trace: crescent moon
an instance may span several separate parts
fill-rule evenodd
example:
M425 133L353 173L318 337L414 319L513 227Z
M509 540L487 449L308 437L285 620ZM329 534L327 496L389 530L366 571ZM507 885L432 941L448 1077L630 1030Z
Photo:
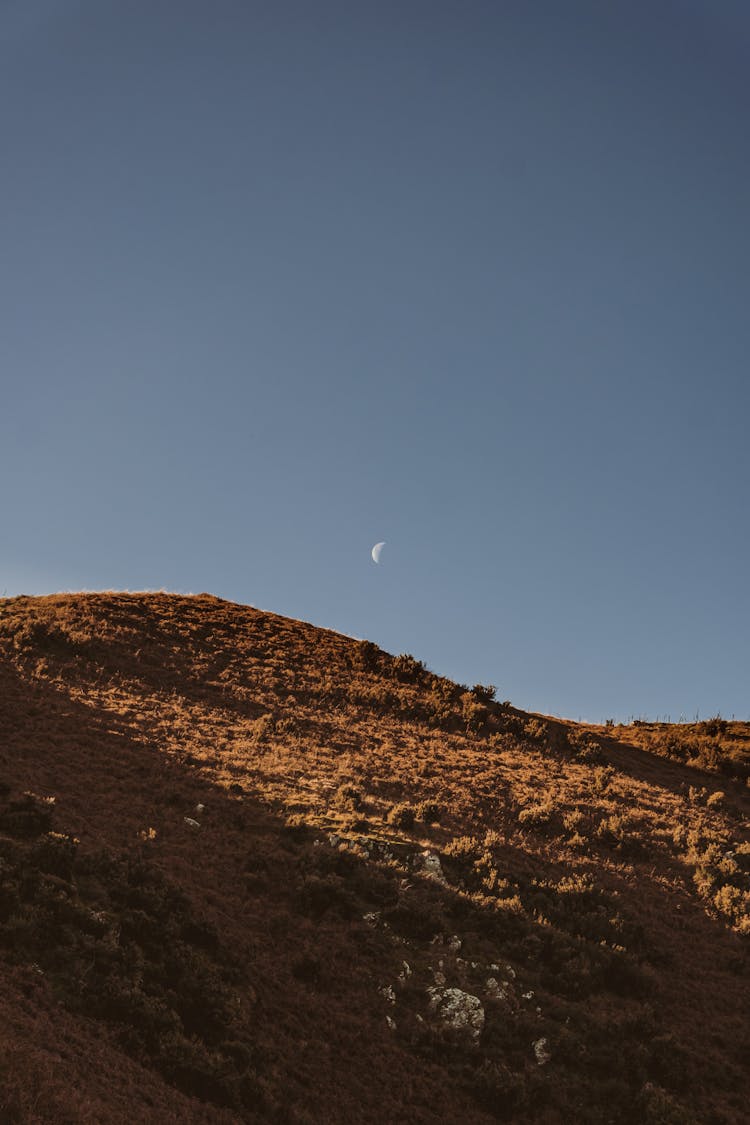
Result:
M379 563L382 550L385 545L385 541L384 541L374 544L376 545L372 548L371 555L373 561L377 564Z

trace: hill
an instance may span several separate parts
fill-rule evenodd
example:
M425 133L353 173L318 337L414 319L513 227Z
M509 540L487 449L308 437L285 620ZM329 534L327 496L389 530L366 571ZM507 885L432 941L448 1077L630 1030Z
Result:
M586 726L522 713L482 684L470 689L435 675L410 655L391 656L372 644L204 595L84 594L0 600L0 1120L6 1122L375 1122L692 1123L738 1124L748 1119L748 944L750 940L749 729L745 724Z

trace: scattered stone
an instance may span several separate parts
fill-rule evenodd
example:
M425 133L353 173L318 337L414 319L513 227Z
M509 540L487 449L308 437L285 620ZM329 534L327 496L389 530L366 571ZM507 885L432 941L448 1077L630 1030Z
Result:
M386 1023L388 1027L391 1031L396 1031L396 1022L391 1016L386 1016Z
M185 816L183 821L190 827L197 830L201 827L199 823L191 817Z
M456 988L431 987L426 990L430 998L429 1008L432 1013L437 1014L446 1028L466 1033L474 1042L478 1041L484 1027L485 1017L483 1006L477 997Z
M547 1064L552 1057L547 1038L543 1037L533 1043L533 1047L537 1063L540 1066Z
M403 983L411 977L412 971L409 965L406 961L402 961L402 969L398 976L398 980Z
M508 981L503 981L501 985L495 977L491 977L486 980L485 986L488 996L494 999L508 1001L512 995L512 989Z
M433 972L434 980L436 985L441 986L446 984L446 977L443 972L438 970Z
M448 885L440 863L439 857L430 851L423 851L418 858L419 867L423 875L444 886Z
M532 990L522 994L522 998L525 1000L530 1000L534 998L534 991Z
M202 814L205 809L205 805L202 803L198 803L195 808L195 812L198 814Z
M377 927L380 917L380 912L368 912L363 915L362 918L368 925L374 928Z
M506 964L506 971L511 980L513 980L516 978L516 974L514 970L510 964Z
M380 993L388 1003L395 1004L396 1000L396 995L393 986L389 985L379 989Z
M452 935L449 939L447 944L449 949L453 952L459 952L462 947L462 941L458 935Z

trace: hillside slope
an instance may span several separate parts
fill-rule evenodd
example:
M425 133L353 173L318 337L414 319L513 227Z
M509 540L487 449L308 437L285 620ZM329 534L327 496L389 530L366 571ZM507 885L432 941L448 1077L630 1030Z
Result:
M411 656L392 657L366 642L206 596L88 594L0 600L0 1121L221 1121L347 1122L739 1122L747 1120L750 894L747 787L749 731L740 723L680 729L594 728L523 714L479 685L471 690L433 675Z

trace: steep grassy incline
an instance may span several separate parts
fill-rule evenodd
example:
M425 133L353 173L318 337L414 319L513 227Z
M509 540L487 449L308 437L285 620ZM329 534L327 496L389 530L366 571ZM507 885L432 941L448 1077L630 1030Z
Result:
M411 656L389 656L374 645L206 596L90 594L0 600L0 1121L490 1122L742 1122L747 1103L750 900L746 731L740 723L678 728L591 728L521 713L481 684L469 689L432 674Z

